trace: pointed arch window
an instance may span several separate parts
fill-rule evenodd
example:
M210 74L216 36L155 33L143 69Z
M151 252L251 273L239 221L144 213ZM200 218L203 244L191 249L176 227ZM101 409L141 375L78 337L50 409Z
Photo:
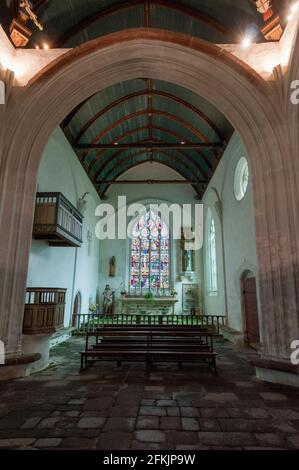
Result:
M169 231L167 226L155 212L148 210L139 220L133 229L133 237L130 243L130 291L165 289L170 289L169 245Z
M218 294L218 284L217 263L216 240L216 235L215 222L213 217L211 217L209 222L208 237L207 251L208 271L208 292L211 294Z

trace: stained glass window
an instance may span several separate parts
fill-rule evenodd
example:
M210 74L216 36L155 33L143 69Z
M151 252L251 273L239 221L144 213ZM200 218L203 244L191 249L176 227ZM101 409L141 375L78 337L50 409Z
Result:
M218 293L217 267L216 250L216 235L215 224L213 216L210 221L208 236L208 289L209 293L214 294Z
M130 273L130 288L132 291L141 290L169 289L169 277L170 273L169 262L169 232L167 226L155 212L151 211L147 211L145 215L141 217L139 221L133 229L133 239L131 240Z

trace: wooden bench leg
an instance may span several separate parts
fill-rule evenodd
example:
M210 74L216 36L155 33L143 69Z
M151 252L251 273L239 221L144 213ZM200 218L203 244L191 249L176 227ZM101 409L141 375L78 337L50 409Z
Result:
M216 365L216 359L214 356L213 361L213 367L214 373L217 377L218 373Z
M86 370L86 362L85 358L86 359L83 355L82 353L81 355L81 362L79 372L82 372Z

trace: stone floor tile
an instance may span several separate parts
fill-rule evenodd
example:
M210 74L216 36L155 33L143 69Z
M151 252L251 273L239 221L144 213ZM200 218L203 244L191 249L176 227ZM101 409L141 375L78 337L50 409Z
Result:
M156 405L156 406L161 407L173 407L177 406L177 402L174 400L157 400Z
M231 432L238 431L253 432L257 430L255 426L254 422L251 421L247 419L217 419L218 423L222 431L233 431Z
M23 429L31 429L36 427L41 420L43 418L39 417L31 417L33 418L28 418L25 422L21 427Z
M200 411L200 416L202 416L204 418L225 418L230 416L227 410L228 409L220 408L200 408L199 413Z
M106 397L102 397L98 398L95 398L89 399L85 402L84 406L84 410L105 410L109 408L113 405L114 400L111 398Z
M110 417L112 418L107 418L104 428L104 431L113 431L117 430L120 431L131 432L134 430L135 426L136 419L134 418L114 417Z
M197 419L195 418L183 418L181 419L182 425L182 429L185 431L199 431L200 429L199 423Z
M140 416L137 418L136 425L136 429L148 429L150 430L155 429L159 429L159 417L153 416Z
M166 434L167 441L167 445L172 443L176 446L177 445L193 445L198 444L198 434L197 432L187 431L167 431Z
M167 407L166 410L167 416L172 416L176 417L180 416L180 408L178 407Z
M34 443L36 439L34 438L12 438L8 439L0 439L0 448L4 449L15 448L21 448L19 447L25 448L30 446Z
M146 442L161 443L166 441L166 436L164 432L155 430L137 430L139 431L135 431L135 437L137 441Z
M132 442L132 446L131 449L134 450L160 450L161 448L160 444L154 443L144 442L140 442L135 440Z
M270 415L268 410L263 408L246 408L242 410L244 414L245 418L246 417L257 419L265 419L269 417Z
M198 434L199 442L202 444L214 446L226 446L231 447L240 446L242 447L246 445L257 445L257 440L254 435L246 432L199 432Z
M136 417L138 413L138 406L133 406L117 405L113 407L110 410L109 416L114 417Z
M78 428L85 429L99 429L103 427L105 422L105 418L91 417L84 417L86 418L81 418L77 425Z
M294 434L290 435L287 437L287 441L289 445L288 447L291 448L295 449L299 449L299 433Z
M131 448L133 437L131 433L112 431L114 432L110 432L102 433L96 443L96 449L101 450L127 450Z
M161 407L152 407L146 406L148 407L140 407L139 414L141 416L166 416L166 409Z
M192 407L181 407L180 409L180 413L182 417L198 417L200 414L198 408Z
M256 433L255 436L259 443L264 446L277 447L286 447L286 444L284 440L280 435L272 433Z
M163 430L168 430L173 429L180 430L181 428L181 421L179 417L170 417L166 416L168 417L161 417L160 420L160 429Z
M202 431L221 431L221 429L217 420L216 419L208 418L199 418L199 422L200 428Z
M57 447L61 444L62 440L61 438L43 438L39 439L35 442L34 446L38 448L52 448Z
M61 447L65 448L83 450L91 450L95 448L95 439L91 439L80 437L68 437L64 439L63 440Z
M60 418L58 417L48 417L50 418L45 418L38 424L38 428L45 429L51 428L55 428L55 427L59 421Z
M283 401L287 400L287 398L284 394L280 393L270 392L260 392L259 394L263 399L267 401Z

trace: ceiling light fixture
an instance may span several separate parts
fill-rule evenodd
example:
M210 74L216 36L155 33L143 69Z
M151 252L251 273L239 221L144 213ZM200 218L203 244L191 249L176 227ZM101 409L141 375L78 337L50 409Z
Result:
M249 36L245 36L241 44L243 45L241 46L245 49L247 48L251 45L252 41L251 43L251 38Z

